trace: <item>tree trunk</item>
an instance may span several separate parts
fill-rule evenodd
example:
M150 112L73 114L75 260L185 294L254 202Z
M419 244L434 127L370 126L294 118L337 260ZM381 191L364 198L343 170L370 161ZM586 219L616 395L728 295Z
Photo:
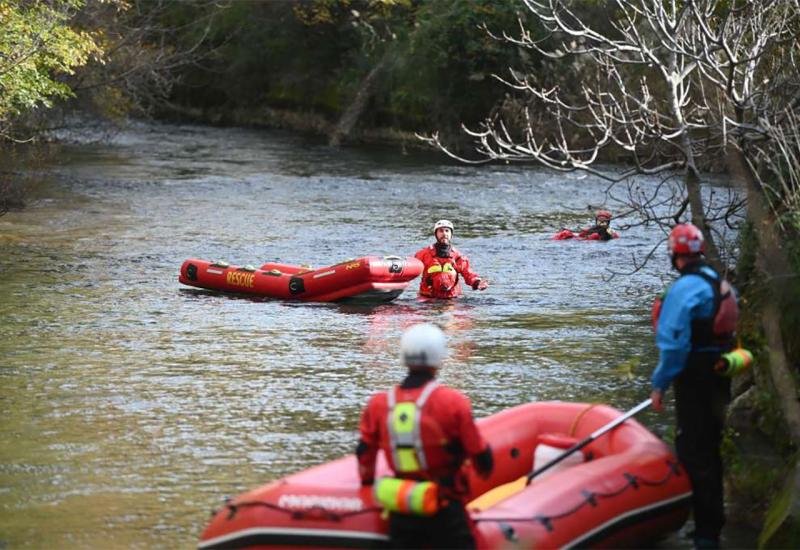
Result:
M353 101L340 118L329 140L329 145L334 146L339 146L345 138L347 139L361 116L365 110L369 99L372 94L380 72L384 69L388 62L388 57L384 56L370 71L361 83Z
M664 73L670 96L670 108L680 130L680 147L685 159L686 171L684 180L691 213L691 221L703 234L705 242L705 255L711 266L720 273L724 273L726 269L722 262L712 234L705 219L705 210L701 190L701 178L695 161L689 129L683 114L678 87L682 79L677 76L681 73L677 67L676 53L672 52L669 63L669 71Z
M732 174L739 174L744 178L747 188L747 218L753 225L758 242L757 247L756 266L763 274L768 290L766 301L762 311L761 322L769 350L770 364L770 377L778 396L781 409L789 431L789 438L795 447L800 447L800 401L798 401L798 389L786 356L781 327L781 301L786 299L785 279L779 275L789 273L791 269L785 250L781 247L776 224L770 220L770 213L761 187L743 159L741 150L733 149L728 156Z
M719 252L709 228L704 215L704 207L701 190L701 182L699 173L696 167L693 154L691 150L691 144L688 135L684 134L684 148L687 152L687 165L685 178L685 182L691 213L691 220L694 225L700 229L704 236L706 252L705 253L707 259L711 266L720 273L724 273L728 270L722 263Z

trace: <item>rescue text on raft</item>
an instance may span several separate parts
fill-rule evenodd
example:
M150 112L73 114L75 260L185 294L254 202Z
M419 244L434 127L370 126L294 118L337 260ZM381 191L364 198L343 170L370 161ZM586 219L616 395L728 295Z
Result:
M358 300L389 301L399 296L409 283L421 273L423 266L419 260L412 258L368 256L317 269L288 264L266 263L259 268L195 259L186 260L181 267L179 281L186 285L205 289L231 293L240 293L289 300L326 302L350 299Z
M489 479L481 479L466 465L470 486L470 512L479 549L522 548L641 547L681 527L689 515L691 488L686 472L663 442L632 418L587 445L571 460L526 483L528 474L560 452L559 443L581 440L624 413L604 405L558 402L540 402L518 406L477 421L481 433L492 448L496 465ZM202 549L234 548L317 547L375 548L388 547L388 525L370 487L361 487L354 454L289 476L234 498L213 516L198 545ZM383 455L379 453L378 476L391 475Z

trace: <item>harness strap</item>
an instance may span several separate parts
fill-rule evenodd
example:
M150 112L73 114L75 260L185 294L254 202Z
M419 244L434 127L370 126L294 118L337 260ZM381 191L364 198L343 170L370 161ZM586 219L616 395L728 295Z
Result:
M680 276L691 275L696 275L700 277L711 286L713 294L713 306L711 316L707 319L697 319L692 321L692 346L699 346L716 345L721 342L720 338L725 339L730 335L716 334L714 330L723 301L729 298L734 290L730 286L724 293L722 292L723 278L720 274L714 271L717 276L716 278L703 271L702 267L710 267L705 264L690 267L682 272Z
M427 470L427 462L423 446L421 434L421 424L422 410L429 397L438 386L438 381L430 381L425 387L415 402L404 412L413 416L411 430L398 432L395 422L395 409L399 406L403 406L406 402L398 404L396 392L398 388L392 388L388 393L388 404L387 425L393 459L395 467L398 471L410 471L403 468L405 464L401 461L400 450L414 448L415 460L420 470Z

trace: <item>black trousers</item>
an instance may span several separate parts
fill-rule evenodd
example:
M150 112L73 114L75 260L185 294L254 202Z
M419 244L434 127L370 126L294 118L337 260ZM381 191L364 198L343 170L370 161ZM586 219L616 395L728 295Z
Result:
M677 377L674 384L676 403L677 426L676 447L678 457L685 467L690 479L693 491L692 502L695 525L695 538L717 539L725 522L724 505L723 472L720 449L726 409L730 399L730 380L713 373L713 365L719 357L719 353L704 353L692 352L689 357L686 369Z
M476 545L464 505L459 502L451 501L439 511L436 515L429 517L391 513L389 520L389 531L392 547L398 549L440 548L453 549L475 549Z

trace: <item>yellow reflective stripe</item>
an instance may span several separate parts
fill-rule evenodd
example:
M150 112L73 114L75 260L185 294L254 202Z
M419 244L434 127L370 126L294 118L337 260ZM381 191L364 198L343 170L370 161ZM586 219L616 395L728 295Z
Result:
M421 426L422 410L427 400L439 385L435 380L426 385L415 402L405 402L397 403L397 389L390 390L387 396L389 409L386 419L387 430L390 439L391 451L395 471L402 472L413 472L427 469L427 462L421 436Z
M392 421L397 447L396 462L395 466L399 472L404 472L417 471L421 469L420 464L417 458L416 451L413 447L414 443L413 433L417 411L415 402L402 402L396 404L393 413Z
M402 433L411 433L414 425L414 419L416 415L416 407L414 402L403 402L396 405L393 412L393 423L395 432L399 434Z
M397 450L397 455L398 463L395 465L398 472L412 472L419 471L421 467L418 461L415 449L411 448L402 448Z
M448 273L456 271L454 266L450 263L446 263L442 265L438 264L433 265L428 268L427 273L436 273L443 272Z
M379 479L375 485L374 492L377 501L385 508L391 510L395 510L396 506L394 496L397 492L400 480L388 477Z

